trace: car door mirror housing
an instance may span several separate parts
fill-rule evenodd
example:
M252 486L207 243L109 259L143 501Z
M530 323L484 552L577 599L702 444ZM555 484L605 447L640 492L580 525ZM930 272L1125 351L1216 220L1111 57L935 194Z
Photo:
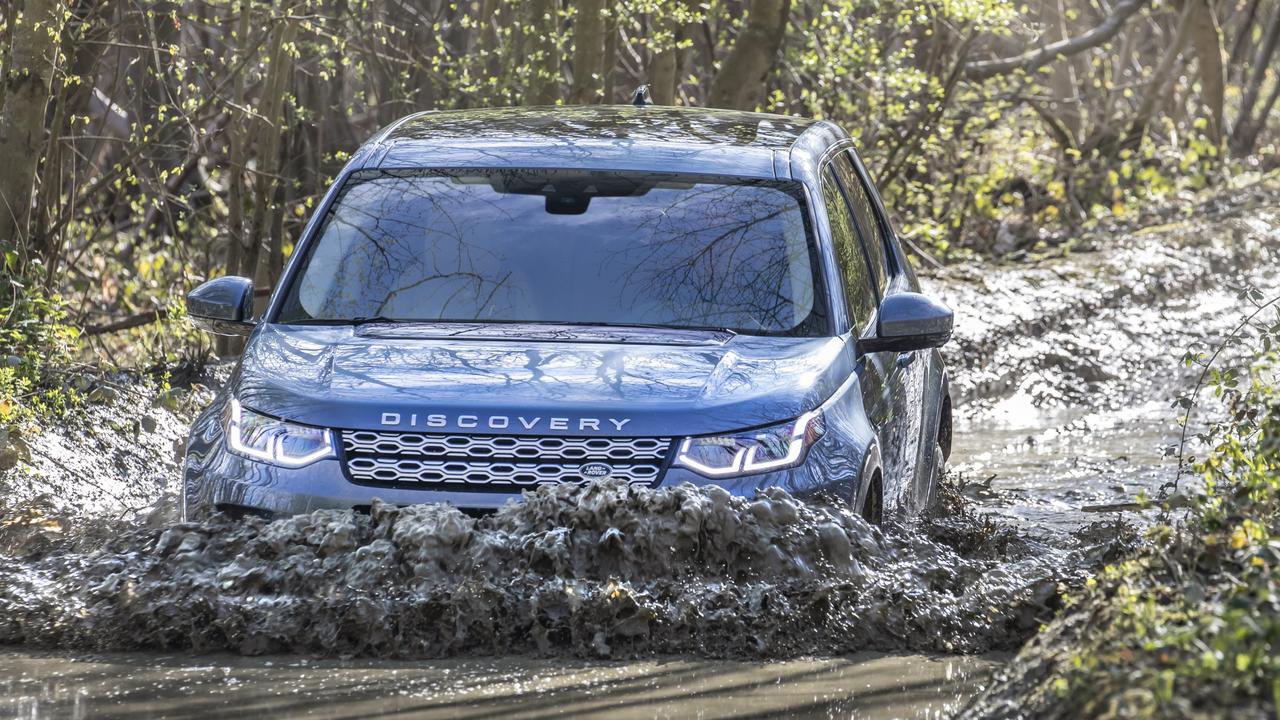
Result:
M201 329L220 335L235 336L247 336L255 325L252 319L254 295L253 282L245 277L229 276L206 281L187 295L187 311L194 324Z
M907 352L940 347L950 340L953 328L954 314L948 307L922 294L913 292L899 292L884 298L879 307L875 336L859 339L857 343L858 350L862 353L883 352Z

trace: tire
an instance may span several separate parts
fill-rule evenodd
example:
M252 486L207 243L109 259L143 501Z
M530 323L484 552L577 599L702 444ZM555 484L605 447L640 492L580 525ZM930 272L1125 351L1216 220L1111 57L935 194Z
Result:
M863 506L859 509L859 513L863 519L872 524L881 524L883 520L883 489L881 475L877 472L871 481L866 498L864 499Z
M949 460L952 450L953 432L952 403L949 395L944 397L940 415L937 437L937 441L943 452L943 458Z
M933 509L937 501L939 493L939 485L944 474L947 455L941 443L935 443L933 472L927 488L922 510L926 513Z

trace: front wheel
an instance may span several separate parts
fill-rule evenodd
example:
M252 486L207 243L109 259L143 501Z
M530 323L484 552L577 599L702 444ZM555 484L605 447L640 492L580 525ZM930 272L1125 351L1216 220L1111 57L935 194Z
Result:
M933 509L938 499L939 493L939 486L945 471L946 453L941 443L935 443L934 458L932 473L925 491L924 502L922 508L926 513Z
M872 524L880 524L883 519L883 490L881 478L878 472L870 482L867 494L859 513L863 519Z

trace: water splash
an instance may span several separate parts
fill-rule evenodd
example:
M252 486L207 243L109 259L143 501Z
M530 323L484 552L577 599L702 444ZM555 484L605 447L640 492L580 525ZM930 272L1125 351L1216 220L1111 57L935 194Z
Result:
M376 503L370 513L329 510L274 521L225 519L159 528L94 526L66 538L45 528L13 521L0 532L0 546L12 558L0 572L0 642L105 650L158 649L229 650L246 654L277 652L408 658L511 652L625 657L654 653L778 657L874 650L973 652L1017 647L1053 604L1066 567L1062 555L1012 542L1012 555L964 556L956 548L965 532L952 523L935 538L921 528L872 526L847 510L807 504L777 490L741 500L714 486L646 490L607 481L596 485L544 487L490 516L473 518L443 504L399 508Z

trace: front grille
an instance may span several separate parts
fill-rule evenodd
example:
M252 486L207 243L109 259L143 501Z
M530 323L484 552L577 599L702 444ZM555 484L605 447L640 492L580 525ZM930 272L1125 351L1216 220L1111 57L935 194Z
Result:
M671 438L587 438L453 435L364 431L341 431L348 475L357 483L377 485L403 485L422 489L516 491L548 483L584 482L593 478L583 472L583 466L602 463L610 468L610 475L638 485L655 485L671 445Z

